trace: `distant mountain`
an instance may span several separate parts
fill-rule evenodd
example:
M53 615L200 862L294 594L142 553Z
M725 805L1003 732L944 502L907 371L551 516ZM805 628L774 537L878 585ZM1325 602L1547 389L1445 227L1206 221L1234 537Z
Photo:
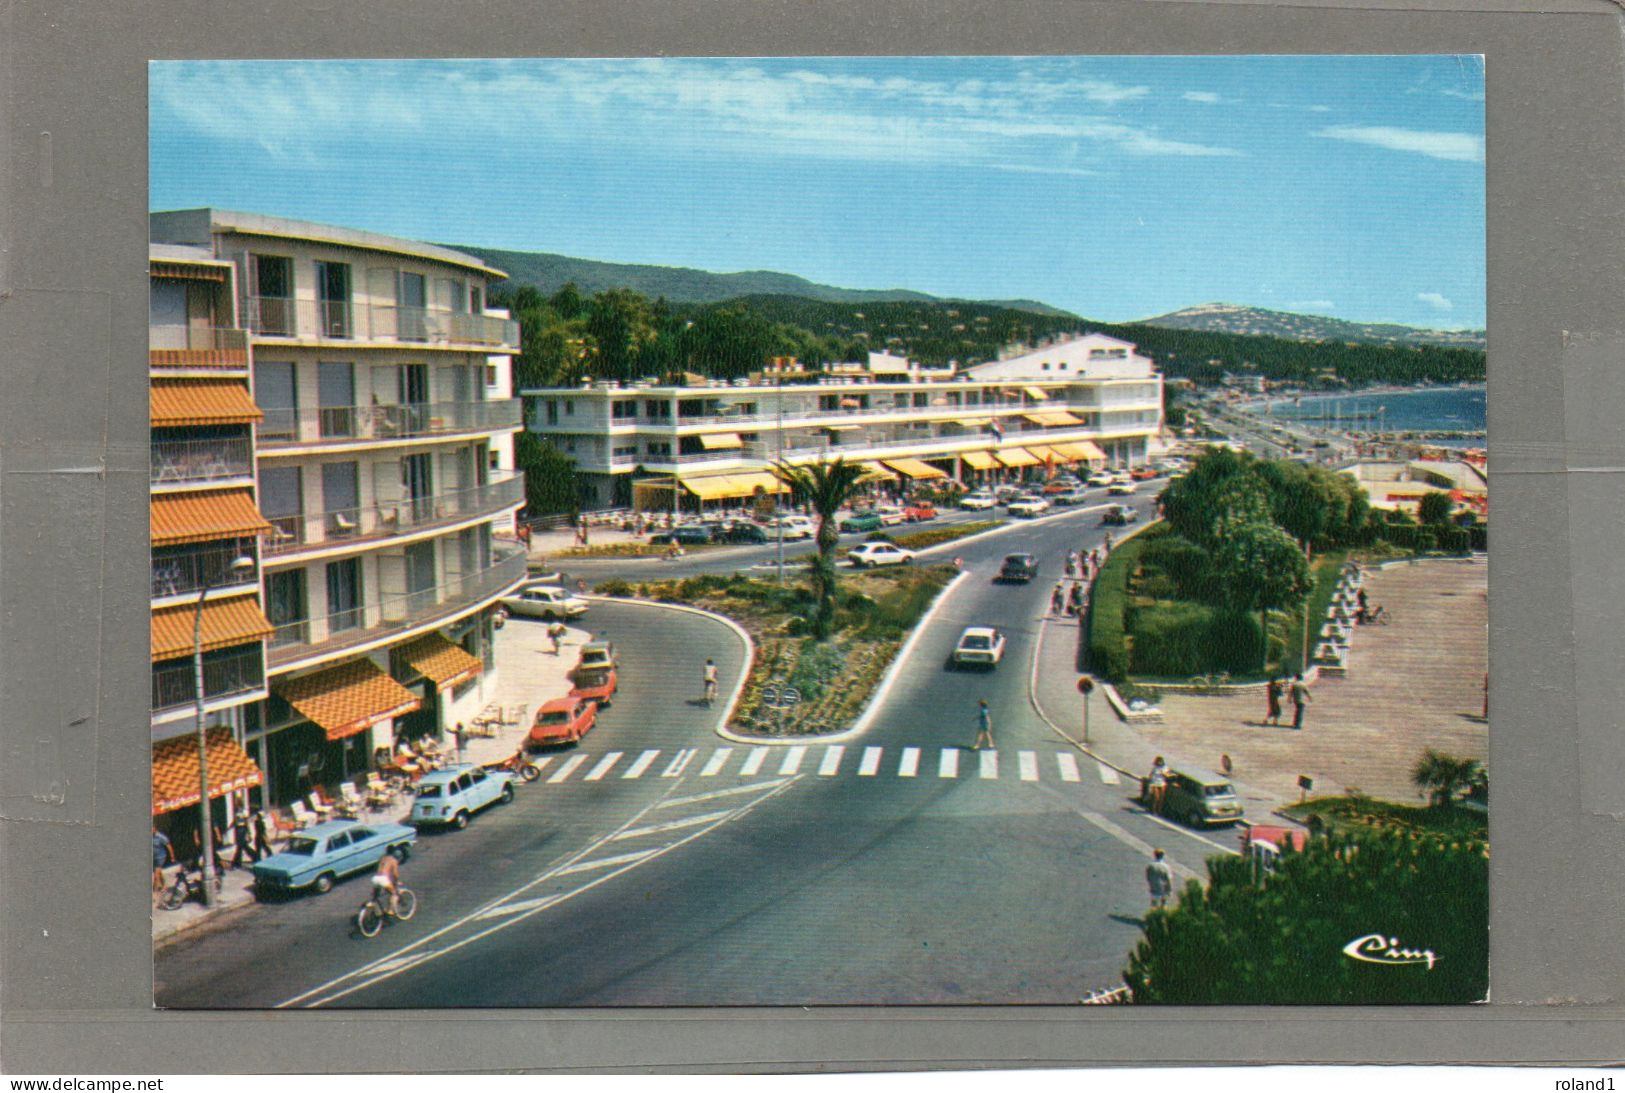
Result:
M632 289L651 298L663 297L670 303L712 303L749 296L787 296L833 303L859 303L883 301L960 302L906 289L847 289L815 283L798 276L770 271L719 273L690 268L604 262L549 253L500 250L457 244L446 245L477 257L509 274L513 285L531 285L548 296L572 281L585 296L616 288ZM1000 307L1059 317L1073 317L1068 313L1037 301L1023 300L982 301Z
M1484 330L1436 330L1399 325L1358 323L1332 318L1220 303L1211 303L1183 309L1169 314L1136 321L1137 325L1225 333L1269 336L1303 341L1353 342L1367 344L1428 345L1463 348L1484 349L1486 343Z

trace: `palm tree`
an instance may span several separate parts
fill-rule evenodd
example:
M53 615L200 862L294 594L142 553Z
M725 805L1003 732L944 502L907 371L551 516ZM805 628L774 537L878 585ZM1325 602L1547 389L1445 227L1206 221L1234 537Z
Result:
M860 464L846 462L842 456L832 462L803 465L791 465L781 460L773 463L772 471L779 480L806 499L818 517L817 552L811 567L811 588L815 602L812 618L813 635L816 640L826 640L833 630L837 582L836 555L839 534L836 515L871 473Z
M1430 805L1439 806L1451 803L1463 789L1470 788L1482 775L1482 766L1477 760L1457 758L1427 749L1413 770L1412 781L1420 789L1428 793Z

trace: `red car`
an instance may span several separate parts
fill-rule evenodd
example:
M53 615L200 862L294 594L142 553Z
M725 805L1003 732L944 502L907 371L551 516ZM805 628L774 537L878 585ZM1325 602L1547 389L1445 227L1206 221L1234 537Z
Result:
M1044 495L1056 495L1071 492L1075 487L1074 483L1058 480L1052 480L1043 486L1041 492Z
M1243 857L1251 858L1267 871L1273 871L1284 848L1289 845L1296 851L1302 851L1308 843L1308 833L1303 829L1274 825L1254 824L1244 828L1240 836L1240 852Z
M1142 481L1154 479L1158 476L1156 471L1149 467L1141 467L1131 470L1130 475L1131 479L1137 481Z
M544 746L576 743L595 726L598 704L573 691L564 697L544 703L537 712L528 740L531 746Z
M909 522L919 522L934 519L938 514L933 502L926 501L918 501L909 505L904 511L904 519Z

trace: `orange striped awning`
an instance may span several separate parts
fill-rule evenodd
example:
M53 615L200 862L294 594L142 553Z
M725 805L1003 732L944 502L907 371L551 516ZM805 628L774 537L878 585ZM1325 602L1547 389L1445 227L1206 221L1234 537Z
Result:
M230 379L154 377L151 382L149 393L151 425L155 427L200 426L259 422L263 416L243 382Z
M255 506L252 491L246 488L155 495L151 498L151 545L171 545L264 534L270 531L270 525Z
M198 804L201 799L200 771L196 735L190 734L154 743L152 761L152 813L156 815ZM209 776L209 797L213 799L262 784L261 770L234 740L229 729L215 728L206 733L206 752Z
M477 678L483 670L482 661L437 633L431 633L398 649L399 657L427 678L434 681L438 689L443 690Z
M251 594L206 601L202 613L202 649L208 651L259 641L273 633L273 628L261 610L256 597ZM193 654L196 601L158 608L151 613L151 659L155 662Z
M361 659L294 679L283 679L274 684L273 690L307 718L323 728L328 740L337 740L362 732L374 725L418 709L422 701L369 660Z

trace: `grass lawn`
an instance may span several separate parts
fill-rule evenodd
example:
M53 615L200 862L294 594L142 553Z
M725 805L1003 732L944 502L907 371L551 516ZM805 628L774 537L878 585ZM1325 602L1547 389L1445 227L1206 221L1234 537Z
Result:
M1352 797L1315 798L1283 809L1285 813L1305 823L1312 816L1317 816L1333 831L1367 829L1398 830L1477 840L1488 840L1488 814L1459 806L1431 807Z
M900 547L917 550L988 531L1005 525L1008 521L998 520L970 522L958 525L922 529L903 533L877 532L867 537L869 541L889 541Z

